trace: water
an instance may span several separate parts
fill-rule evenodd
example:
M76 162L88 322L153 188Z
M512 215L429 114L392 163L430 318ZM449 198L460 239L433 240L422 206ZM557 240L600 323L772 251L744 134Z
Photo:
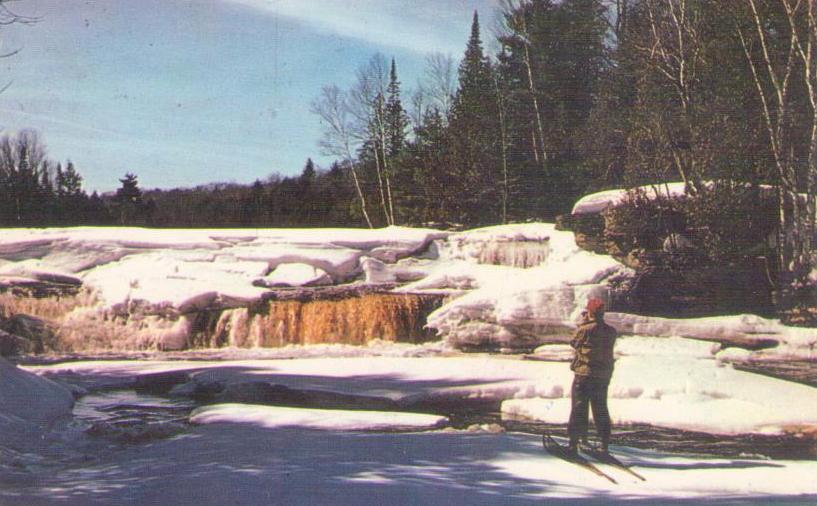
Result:
M78 400L74 408L74 423L82 427L89 436L100 437L118 443L138 443L160 438L174 436L187 430L189 413L197 406L195 402L184 399L173 399L139 393L132 390L115 390L91 393Z

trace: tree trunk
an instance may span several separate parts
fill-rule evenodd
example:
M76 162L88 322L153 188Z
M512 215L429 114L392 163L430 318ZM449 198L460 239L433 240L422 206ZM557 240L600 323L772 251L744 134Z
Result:
M531 95L532 104L534 109L535 120L538 136L538 147L541 152L541 160L543 171L548 173L548 158L545 143L544 132L538 100L538 92L534 80L529 48L530 42L525 22L523 16L522 22L524 53L524 60L527 73L529 91ZM539 160L535 145L534 157Z

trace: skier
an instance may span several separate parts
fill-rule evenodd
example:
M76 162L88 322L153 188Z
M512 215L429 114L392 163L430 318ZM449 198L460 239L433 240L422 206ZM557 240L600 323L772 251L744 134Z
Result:
M586 441L587 435L589 408L592 408L594 420L603 452L607 453L611 431L611 425L607 403L607 392L614 365L613 351L617 333L615 329L604 322L604 302L597 298L591 298L588 302L581 322L570 344L575 350L575 357L571 365L574 375L571 393L572 405L568 428L570 454L577 454L579 440Z

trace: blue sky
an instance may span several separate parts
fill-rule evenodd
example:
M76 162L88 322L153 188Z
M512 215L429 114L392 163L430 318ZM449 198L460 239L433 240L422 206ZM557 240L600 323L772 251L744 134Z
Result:
M425 55L435 50L459 58L466 45L473 10L479 9L486 41L497 0L23 0L14 7L19 13L41 17L34 25L3 27L0 34L4 51L20 49L20 54L0 61L0 84L12 83L0 97L0 126L6 134L25 127L40 130L52 160L72 159L84 177L86 190L114 190L125 171L138 174L142 188L168 188L220 181L249 182L273 173L298 174L308 156L325 166L330 160L322 156L316 144L321 132L318 118L309 112L309 105L325 84L351 85L356 68L377 52L395 58L406 95L422 72Z

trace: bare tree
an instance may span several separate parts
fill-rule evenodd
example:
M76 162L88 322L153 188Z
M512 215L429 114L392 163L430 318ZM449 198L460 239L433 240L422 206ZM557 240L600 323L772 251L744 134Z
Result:
M333 85L324 87L319 98L312 102L311 111L321 118L324 128L323 136L319 144L325 154L338 156L345 160L349 167L358 197L362 213L369 228L373 228L372 222L368 214L366 199L362 189L353 154L358 142L358 137L354 134L355 122L350 110L348 98L338 87Z
M40 141L39 134L33 130L24 130L15 135L6 135L0 138L0 186L11 201L11 211L17 223L21 222L27 208L34 204L33 199L37 199L37 192L42 176L41 171L48 167L44 163L46 155L45 145Z
M433 110L437 111L446 125L453 104L453 100L457 87L457 74L452 55L436 52L427 55L425 59L425 67L423 75L418 81L411 98L412 106L410 117L415 128L421 126L427 113Z
M792 35L792 41L802 62L804 83L812 113L807 172L807 213L808 231L805 235L804 242L804 249L806 254L810 254L815 239L817 215L817 206L814 199L817 194L817 3L813 0L807 1L805 6L803 1L780 0L783 5Z
M357 82L350 92L352 112L356 119L354 133L362 143L369 142L373 152L381 207L388 225L394 224L391 188L388 166L389 162L386 151L386 133L385 102L386 88L388 84L388 72L385 58L379 53L373 56L366 65L359 68L357 72Z
M678 116L672 120L656 121L654 135L662 138L662 144L670 154L672 166L691 193L701 192L700 175L696 150L699 135L696 98L699 66L704 62L704 47L698 30L701 23L698 11L686 0L645 0L644 5L646 12L649 34L635 45L645 57L645 61L650 67L672 89Z
M421 86L425 91L430 100L430 104L438 109L443 118L447 118L453 105L453 100L457 87L457 73L453 58L450 54L446 54L435 52L426 56L424 73Z
M741 0L750 20L750 29L738 24L737 32L752 75L756 90L762 106L762 116L768 134L770 148L777 174L779 217L778 237L779 247L778 258L781 270L795 273L802 271L805 251L800 229L801 217L800 200L798 194L794 150L791 144L792 134L791 109L792 105L791 84L796 71L798 38L796 29L790 30L786 48L781 52L773 52L770 46L767 21L762 15L755 0ZM799 14L802 1L779 0L787 7L789 21L794 27L795 16Z

